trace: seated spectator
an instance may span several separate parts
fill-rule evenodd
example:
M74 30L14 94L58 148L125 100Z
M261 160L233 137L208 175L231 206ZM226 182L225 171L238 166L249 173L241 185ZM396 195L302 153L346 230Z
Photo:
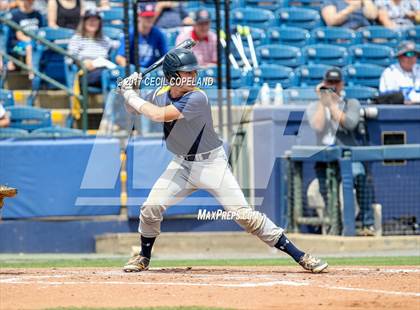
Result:
M155 14L155 9L153 4L147 4L140 7L138 29L139 34L138 41L138 47L139 55L134 56L134 33L132 30L129 35L130 49L130 61L133 65L135 57L139 57L139 63L141 67L148 67L164 55L168 50L165 36L159 28L153 25ZM117 54L116 61L119 65L125 67L127 64L127 60L125 54L125 40L124 37L121 41L120 47Z
M360 122L360 104L358 100L354 99L343 99L341 96L344 86L341 70L337 68L332 68L326 72L323 82L317 86L317 90L320 100L309 105L308 110L308 117L310 126L315 130L318 144L325 146L333 145L350 146L356 146L359 144L356 139L357 129ZM373 210L371 206L374 200L373 187L367 175L367 168L360 162L354 162L352 166L358 203L360 208L359 216L362 223L362 230L358 232L361 235L374 235L374 226ZM320 192L326 206L327 204L326 163L318 162L315 166L315 170L319 183Z
M0 102L0 128L4 128L9 126L10 124L10 120L9 116L7 112L4 108L2 104Z
M83 0L48 0L48 26L56 28L57 27L61 27L65 28L76 29L79 24L81 16L84 11L84 5Z
M194 23L194 27L187 27L184 31L179 34L176 40L176 45L190 38L197 42L196 46L192 49L198 61L200 66L209 66L217 64L217 37L215 33L210 30L210 24L211 22L209 12L204 9L196 12L193 17Z
M11 20L21 26L24 30L31 31L35 33L37 32L39 28L43 26L43 17L39 12L33 9L33 0L18 0L17 2L18 8L11 11ZM34 76L32 70L32 60L33 46L34 42L31 37L27 36L21 31L15 31L11 30L11 37L10 46L13 47L12 53L19 56L25 56L25 62L29 69L28 78L33 80ZM8 65L8 70L12 71L17 70L13 62L9 60Z
M405 104L420 103L420 66L417 62L417 59L420 54L420 50L417 49L415 43L410 41L406 41L401 43L397 53L398 63L393 64L383 71L380 81L380 92L385 93L402 92L404 96Z
M414 26L415 23L420 23L420 1L416 0L376 0L376 4L379 10L378 15L379 22L384 26L393 29L402 29Z
M377 17L378 11L372 0L325 0L321 12L323 18L328 26L340 26L356 30L361 27L369 26Z
M156 13L154 22L157 27L166 29L167 28L173 28L192 25L193 21L189 16L187 12L182 4L176 1L160 1L156 4L155 11Z
M115 48L120 42L115 42L102 34L102 19L99 13L94 10L88 10L83 17L76 34L70 39L68 47L69 53L77 57L84 62L85 65L89 72L88 75L88 85L99 87L101 86L101 74L104 69L103 64L98 65L96 59L108 59L110 50L111 48Z

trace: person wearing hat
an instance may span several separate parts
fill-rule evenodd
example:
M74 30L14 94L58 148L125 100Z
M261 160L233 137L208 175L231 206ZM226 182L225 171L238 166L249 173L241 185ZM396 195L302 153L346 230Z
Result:
M396 56L398 59L398 63L390 65L389 67L384 70L380 79L380 85L379 89L382 94L399 92L403 93L405 104L420 103L420 66L417 62L418 57L420 54L420 50L417 48L415 43L411 41L403 41L399 47Z
M211 19L209 11L205 9L200 9L193 14L194 25L185 29L184 31L179 34L176 40L176 46L187 39L193 39L197 43L192 49L192 50L197 58L199 63L202 67L214 65L217 63L217 37L215 33L210 30Z
M76 33L70 40L68 46L68 52L77 57L82 61L88 70L88 85L99 87L101 86L101 74L104 68L102 67L97 67L95 60L100 58L109 59L109 54L112 48L117 48L119 41L113 41L109 38L103 35L102 30L102 18L99 12L95 10L87 10L81 20Z
M344 87L344 83L342 73L339 68L330 68L325 74L323 81L317 87L317 92L319 97L319 101L311 103L307 110L309 123L316 133L317 144L321 146L329 146L333 145L346 146L358 146L359 144L356 137L358 126L361 120L360 115L361 105L357 99L346 99L342 97ZM366 168L361 162L354 162L352 166L353 174L357 195L357 199L360 209L359 215L362 226L358 233L360 235L374 235L374 223L373 210L371 206L374 200L373 188L370 176L368 177ZM316 175L319 182L319 188L325 204L327 204L326 163L318 162L315 166Z
M135 64L134 58L138 56L140 66L145 68L151 65L167 53L168 49L165 35L158 27L154 26L155 12L155 5L148 3L150 4L143 4L139 6L139 14L138 12L139 21L137 26L139 35L138 40L138 47L139 55L134 55L134 31L130 31L129 37L130 47L130 64ZM117 53L116 61L119 65L124 67L128 65L125 53L125 38L123 38Z

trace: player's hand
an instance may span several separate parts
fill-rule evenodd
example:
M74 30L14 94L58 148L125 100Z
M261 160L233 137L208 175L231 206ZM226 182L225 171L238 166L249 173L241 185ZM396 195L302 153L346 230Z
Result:
M132 90L138 90L141 82L141 77L142 79L141 73L134 72L134 73L122 80L118 83L118 88L119 90L122 94L127 91Z

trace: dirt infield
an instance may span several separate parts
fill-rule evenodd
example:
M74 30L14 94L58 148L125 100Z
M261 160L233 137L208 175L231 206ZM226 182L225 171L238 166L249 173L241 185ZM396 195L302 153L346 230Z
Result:
M301 271L300 267L278 267L231 267L155 268L139 274L132 273L126 274L115 268L59 268L37 269L16 269L4 268L0 270L0 309L40 309L52 307L67 307L71 306L86 307L182 306L200 306L223 307L237 309L301 309L305 308L322 309L362 308L367 309L420 309L420 267L331 267L328 273L315 275Z

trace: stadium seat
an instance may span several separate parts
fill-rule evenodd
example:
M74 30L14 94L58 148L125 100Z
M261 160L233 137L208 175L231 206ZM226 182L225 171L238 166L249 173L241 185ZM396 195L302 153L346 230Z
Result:
M324 64L328 65L341 67L347 65L349 60L348 61L348 56L347 49L343 47L339 46L332 45L326 44L317 44L313 45L310 45L303 48L303 54L305 58L307 64Z
M266 43L266 30L264 29L259 28L255 27L250 27L251 35L253 40L254 46L255 47L261 46L262 45ZM245 36L241 36L242 40L244 46L247 47L249 46L247 37Z
M284 90L284 103L287 104L308 104L319 99L315 89L315 87L295 87Z
M105 99L106 97L108 92L111 90L116 88L118 79L126 76L124 67L118 67L115 69L111 70L107 69L102 72L102 93L104 97ZM134 70L134 65L130 65L130 73L135 71Z
M299 47L303 47L308 43L310 38L310 34L308 30L302 28L294 27L290 27L285 26L281 27L270 27L267 32L268 40L269 44L283 44L291 46Z
M372 98L378 95L378 90L374 88L363 86L347 86L344 91L344 97L348 99L357 99L359 100L361 104L367 104L371 103Z
M67 83L65 63L65 60L63 56L49 49L44 45L38 44L33 53L33 62L34 68L63 84ZM70 39L74 34L74 30L63 28L56 28L44 27L39 30L38 35L46 39L47 40L57 44L64 49L66 49ZM43 83L39 77L35 76L35 77L32 83L33 90L39 90L44 85L48 88L54 89L53 85Z
M321 64L309 64L311 65L306 65L298 67L295 71L297 78L299 82L297 83L301 86L315 86L319 84L323 79L325 74L328 69L332 68L332 66L325 65Z
M323 3L323 0L288 0L287 2L287 6L290 7L299 7L313 9L320 11L321 8Z
M349 53L351 57L352 61L351 63L363 63L374 64L384 66L388 66L395 62L394 54L393 49L389 47L376 44L359 44L361 45L356 45L349 48Z
M103 11L102 13L103 25L120 29L122 29L124 24L123 22L124 20L124 11L122 7L112 7L111 9Z
M389 46L393 48L398 46L401 40L401 33L395 30L390 29L382 26L370 26L359 29L358 33L362 44L363 43L372 43L384 45Z
M416 44L420 44L420 25L417 25L417 26L407 29L404 34L404 38L407 40L410 40L416 42Z
M241 25L245 26L263 28L267 28L273 24L274 19L274 15L271 11L263 9L255 8L238 8L231 11L231 18L232 26L237 25Z
M253 85L252 77L250 72L245 76L241 69L235 69L231 67L231 84L233 89L244 87L248 87ZM213 78L213 86L209 88L217 88L217 68L215 65L214 67L210 67L200 70L199 74L201 78ZM223 66L222 68L223 86L226 82L225 73L225 69Z
M13 92L10 90L4 89L0 89L0 104L1 104L5 107L9 106L13 106L14 105L14 101Z
M385 68L380 66L371 64L355 64L344 67L344 72L345 80L349 86L366 86L374 88L379 88L379 82L381 75Z
M255 83L262 86L264 82L269 84L270 88L274 88L277 83L281 83L283 88L287 88L297 86L296 83L295 75L292 69L288 67L280 65L274 64L262 64L259 68L255 69L254 73L255 77Z
M112 40L116 41L120 41L124 36L123 31L120 29L115 28L106 26L107 27L103 27L103 34ZM116 49L111 50L110 53L110 60L113 61L114 61L117 54L118 49L114 48Z
M245 7L260 8L269 10L274 11L280 8L286 7L287 1L289 0L263 0L265 1L259 0L243 0L243 6Z
M56 126L54 126L50 127L40 128L35 130L30 133L30 136L37 137L46 137L50 138L67 137L78 137L85 136L84 132L81 130Z
M0 139L17 138L23 138L28 136L28 131L23 129L13 128L7 127L9 128L0 128Z
M272 44L270 45L265 45L257 48L257 56L262 64L263 63L275 64L282 65L290 67L296 67L304 64L304 60L301 53L300 49L296 47L283 45Z
M348 28L338 27L320 27L312 30L311 35L312 43L317 44L330 44L342 46L347 47L357 43L357 38L356 33L352 30Z
M48 127L51 126L51 114L49 110L27 106L12 106L5 109L10 112L10 116L11 122L10 127L22 129L30 131L44 127Z
M283 8L276 11L275 15L278 20L278 25L283 26L287 26L304 28L310 30L315 28L321 26L321 20L320 15L318 11L312 9L293 7Z

